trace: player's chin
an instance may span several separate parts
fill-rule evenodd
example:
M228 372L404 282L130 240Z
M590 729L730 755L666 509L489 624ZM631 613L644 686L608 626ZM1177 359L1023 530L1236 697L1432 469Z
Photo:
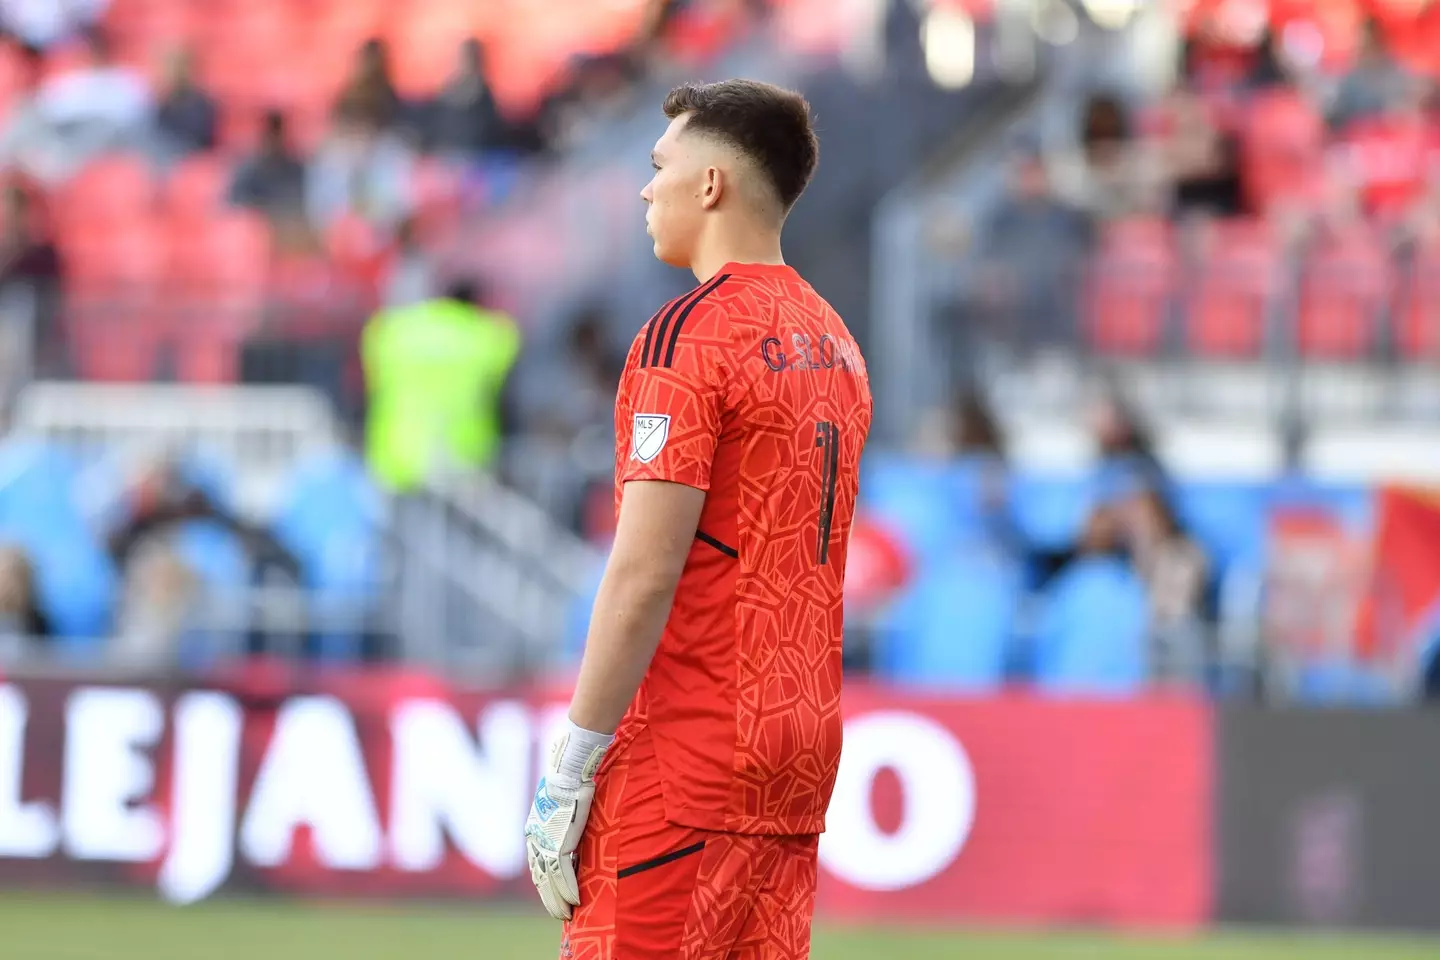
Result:
M672 248L668 247L657 238L653 245L654 256L662 262L670 266L680 268L689 268L689 259Z

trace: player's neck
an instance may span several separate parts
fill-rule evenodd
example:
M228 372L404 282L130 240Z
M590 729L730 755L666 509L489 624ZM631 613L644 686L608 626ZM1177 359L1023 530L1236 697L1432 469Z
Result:
M708 281L727 263L746 263L779 265L784 263L778 230L758 230L747 225L740 229L717 229L713 234L702 237L691 263L693 273L701 284Z

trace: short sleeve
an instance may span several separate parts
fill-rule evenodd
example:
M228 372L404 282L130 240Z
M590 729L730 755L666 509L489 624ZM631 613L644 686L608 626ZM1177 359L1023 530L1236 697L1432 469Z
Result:
M619 477L621 483L636 480L663 480L708 491L711 479L711 468L719 436L724 390L716 369L705 370L699 350L686 357L689 362L668 367L643 366L627 372L625 388L633 422L621 427L630 431L630 444Z

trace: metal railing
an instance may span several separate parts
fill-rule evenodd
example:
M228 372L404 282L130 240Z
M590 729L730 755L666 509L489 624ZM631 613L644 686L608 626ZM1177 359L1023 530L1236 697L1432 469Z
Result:
M385 520L386 572L378 599L319 595L282 596L274 587L239 592L205 605L203 627L220 635L275 634L274 653L300 653L303 636L345 630L394 635L398 654L474 677L506 678L545 666L560 646L564 619L598 567L599 555L528 498L481 472L438 476L419 492L391 498ZM341 435L325 398L306 388L36 383L23 390L16 408L15 434L92 452L103 463L142 454L184 455L199 448L235 471L237 509L250 517L265 518L290 474L306 459L334 451Z

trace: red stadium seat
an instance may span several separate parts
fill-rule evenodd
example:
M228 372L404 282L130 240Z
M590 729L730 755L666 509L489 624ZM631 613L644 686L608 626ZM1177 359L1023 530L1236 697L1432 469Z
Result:
M493 18L486 5L453 0L412 0L403 16L391 18L387 30L394 81L400 93L415 96L429 96L438 91L456 68L459 49L463 40L487 32ZM546 14L546 19L563 15L558 11Z
M1152 354L1160 348L1174 292L1176 264L1170 225L1162 220L1138 219L1113 223L1106 228L1097 253L1091 265L1089 294L1089 331L1096 351L1109 354Z
M169 173L165 187L164 198L168 214L174 220L189 223L205 220L218 215L224 210L225 199L231 177L231 162L219 155L196 154L183 160Z
M1332 359L1359 359L1373 347L1376 324L1384 308L1391 285L1390 265L1374 234L1362 224L1338 234L1323 238L1306 258L1302 269L1297 337L1299 350L1304 356Z
M1299 194L1305 196L1313 192L1315 179L1321 169L1325 132L1323 120L1318 111L1299 94L1285 89L1258 94L1250 105L1243 126L1243 176L1247 197L1254 210L1263 211L1273 204Z
M118 330L108 334L91 331L74 338L74 352L81 377L87 380L106 382L141 382L151 379L155 371L155 365L157 342L138 337L132 331Z
M238 347L234 336L228 331L222 329L218 330L209 325L201 325L181 336L177 344L177 376L182 382L209 384L235 382L238 371Z
M1267 316L1278 286L1281 261L1279 248L1267 224L1257 220L1220 221L1205 227L1187 313L1188 341L1195 351L1212 356L1249 357L1258 354L1263 346Z
M248 212L230 211L177 243L172 262L171 280L186 303L203 305L211 323L228 328L247 325L263 298L271 254L269 228L263 217Z
M131 296L154 290L164 278L168 254L167 236L151 219L137 219L127 223L100 225L62 237L62 248L72 280L83 292Z
M68 226L80 227L93 224L112 224L148 216L153 209L156 192L156 183L150 166L139 158L126 156L111 156L97 159L88 165L58 192L56 216Z
M1401 304L1396 319L1395 340L1401 355L1408 359L1433 361L1440 358L1440 242L1433 242L1417 251L1413 265L1406 280Z

